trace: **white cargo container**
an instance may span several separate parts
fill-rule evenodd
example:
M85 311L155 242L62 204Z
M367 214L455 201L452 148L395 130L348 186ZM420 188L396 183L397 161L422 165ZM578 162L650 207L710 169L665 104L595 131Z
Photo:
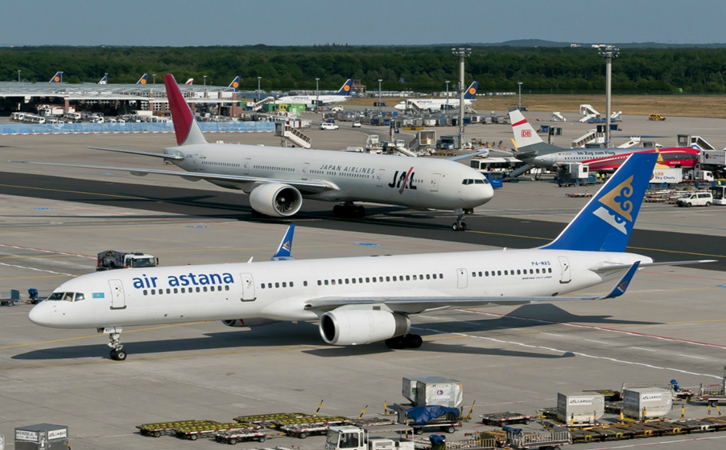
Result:
M445 382L450 381L445 378L440 376L426 376L422 377L403 377L402 384L402 395L416 405L416 399L417 383L418 381L439 382Z
M567 394L563 393L558 393L557 415L558 420L568 424L572 422L577 423L594 423L604 415L604 398L603 394L579 392Z
M649 387L651 388L624 389L623 394L623 414L628 417L640 420L647 418L664 417L672 408L672 392L667 389Z
M457 380L446 379L442 380L435 380L431 381L425 380L418 380L416 383L416 399L414 403L418 406L431 405L437 405L454 408L460 406L463 401L463 384Z

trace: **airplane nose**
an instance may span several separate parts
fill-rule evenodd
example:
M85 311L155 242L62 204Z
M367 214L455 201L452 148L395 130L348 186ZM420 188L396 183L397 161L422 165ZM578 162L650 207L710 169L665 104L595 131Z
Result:
M42 303L32 308L29 313L28 317L30 321L38 325L45 326L49 326L51 319L51 311L46 303Z

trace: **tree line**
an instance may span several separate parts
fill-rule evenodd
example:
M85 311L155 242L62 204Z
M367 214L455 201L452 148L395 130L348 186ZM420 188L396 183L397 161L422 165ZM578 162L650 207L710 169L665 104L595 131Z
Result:
M444 91L448 80L453 91L458 80L458 59L447 46L414 47L364 47L343 45L272 47L259 45L254 46L226 47L27 47L0 48L0 81L23 80L33 82L47 82L56 71L62 70L67 83L97 82L105 73L109 73L109 83L135 83L143 73L156 74L173 73L179 82L195 77L195 84L202 84L204 74L209 85L227 85L237 74L242 77L241 90L257 90L258 76L263 90L315 90L318 77L320 90L337 90L348 77L358 80L371 91L378 91L378 79L382 79L382 90L410 90L420 92ZM466 85L477 79L480 93L518 90L518 82L523 82L523 91L534 93L603 93L605 86L605 62L593 48L556 48L474 47L466 62ZM622 50L613 63L612 90L620 94L716 94L726 92L726 49L628 49Z

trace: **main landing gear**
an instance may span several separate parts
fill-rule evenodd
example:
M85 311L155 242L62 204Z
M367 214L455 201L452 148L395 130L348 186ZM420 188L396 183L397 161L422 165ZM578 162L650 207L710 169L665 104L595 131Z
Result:
M394 337L385 341L388 348L395 349L414 348L420 348L423 342L421 335L411 334L406 334L408 335Z
M473 209L459 209L454 211L457 216L456 222L452 226L453 231L464 231L468 228L464 220L466 215L473 213Z
M123 346L120 342L120 334L122 329L118 327L110 327L106 328L100 328L96 331L104 333L109 335L110 341L107 345L112 348L110 355L111 359L117 361L122 361L126 360L127 356L126 352L122 350Z
M365 208L362 206L357 206L352 202L346 202L343 204L334 206L333 211L335 217L346 218L361 218L365 216Z

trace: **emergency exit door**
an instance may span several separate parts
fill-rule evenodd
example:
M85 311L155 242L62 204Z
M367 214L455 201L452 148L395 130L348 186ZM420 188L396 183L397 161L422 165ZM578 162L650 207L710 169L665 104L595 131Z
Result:
M121 280L109 280L109 284L111 289L111 309L126 309L125 298L125 294L123 286Z
M244 273L241 274L242 288L242 296L241 301L252 301L256 300L254 282L253 278L251 274Z

